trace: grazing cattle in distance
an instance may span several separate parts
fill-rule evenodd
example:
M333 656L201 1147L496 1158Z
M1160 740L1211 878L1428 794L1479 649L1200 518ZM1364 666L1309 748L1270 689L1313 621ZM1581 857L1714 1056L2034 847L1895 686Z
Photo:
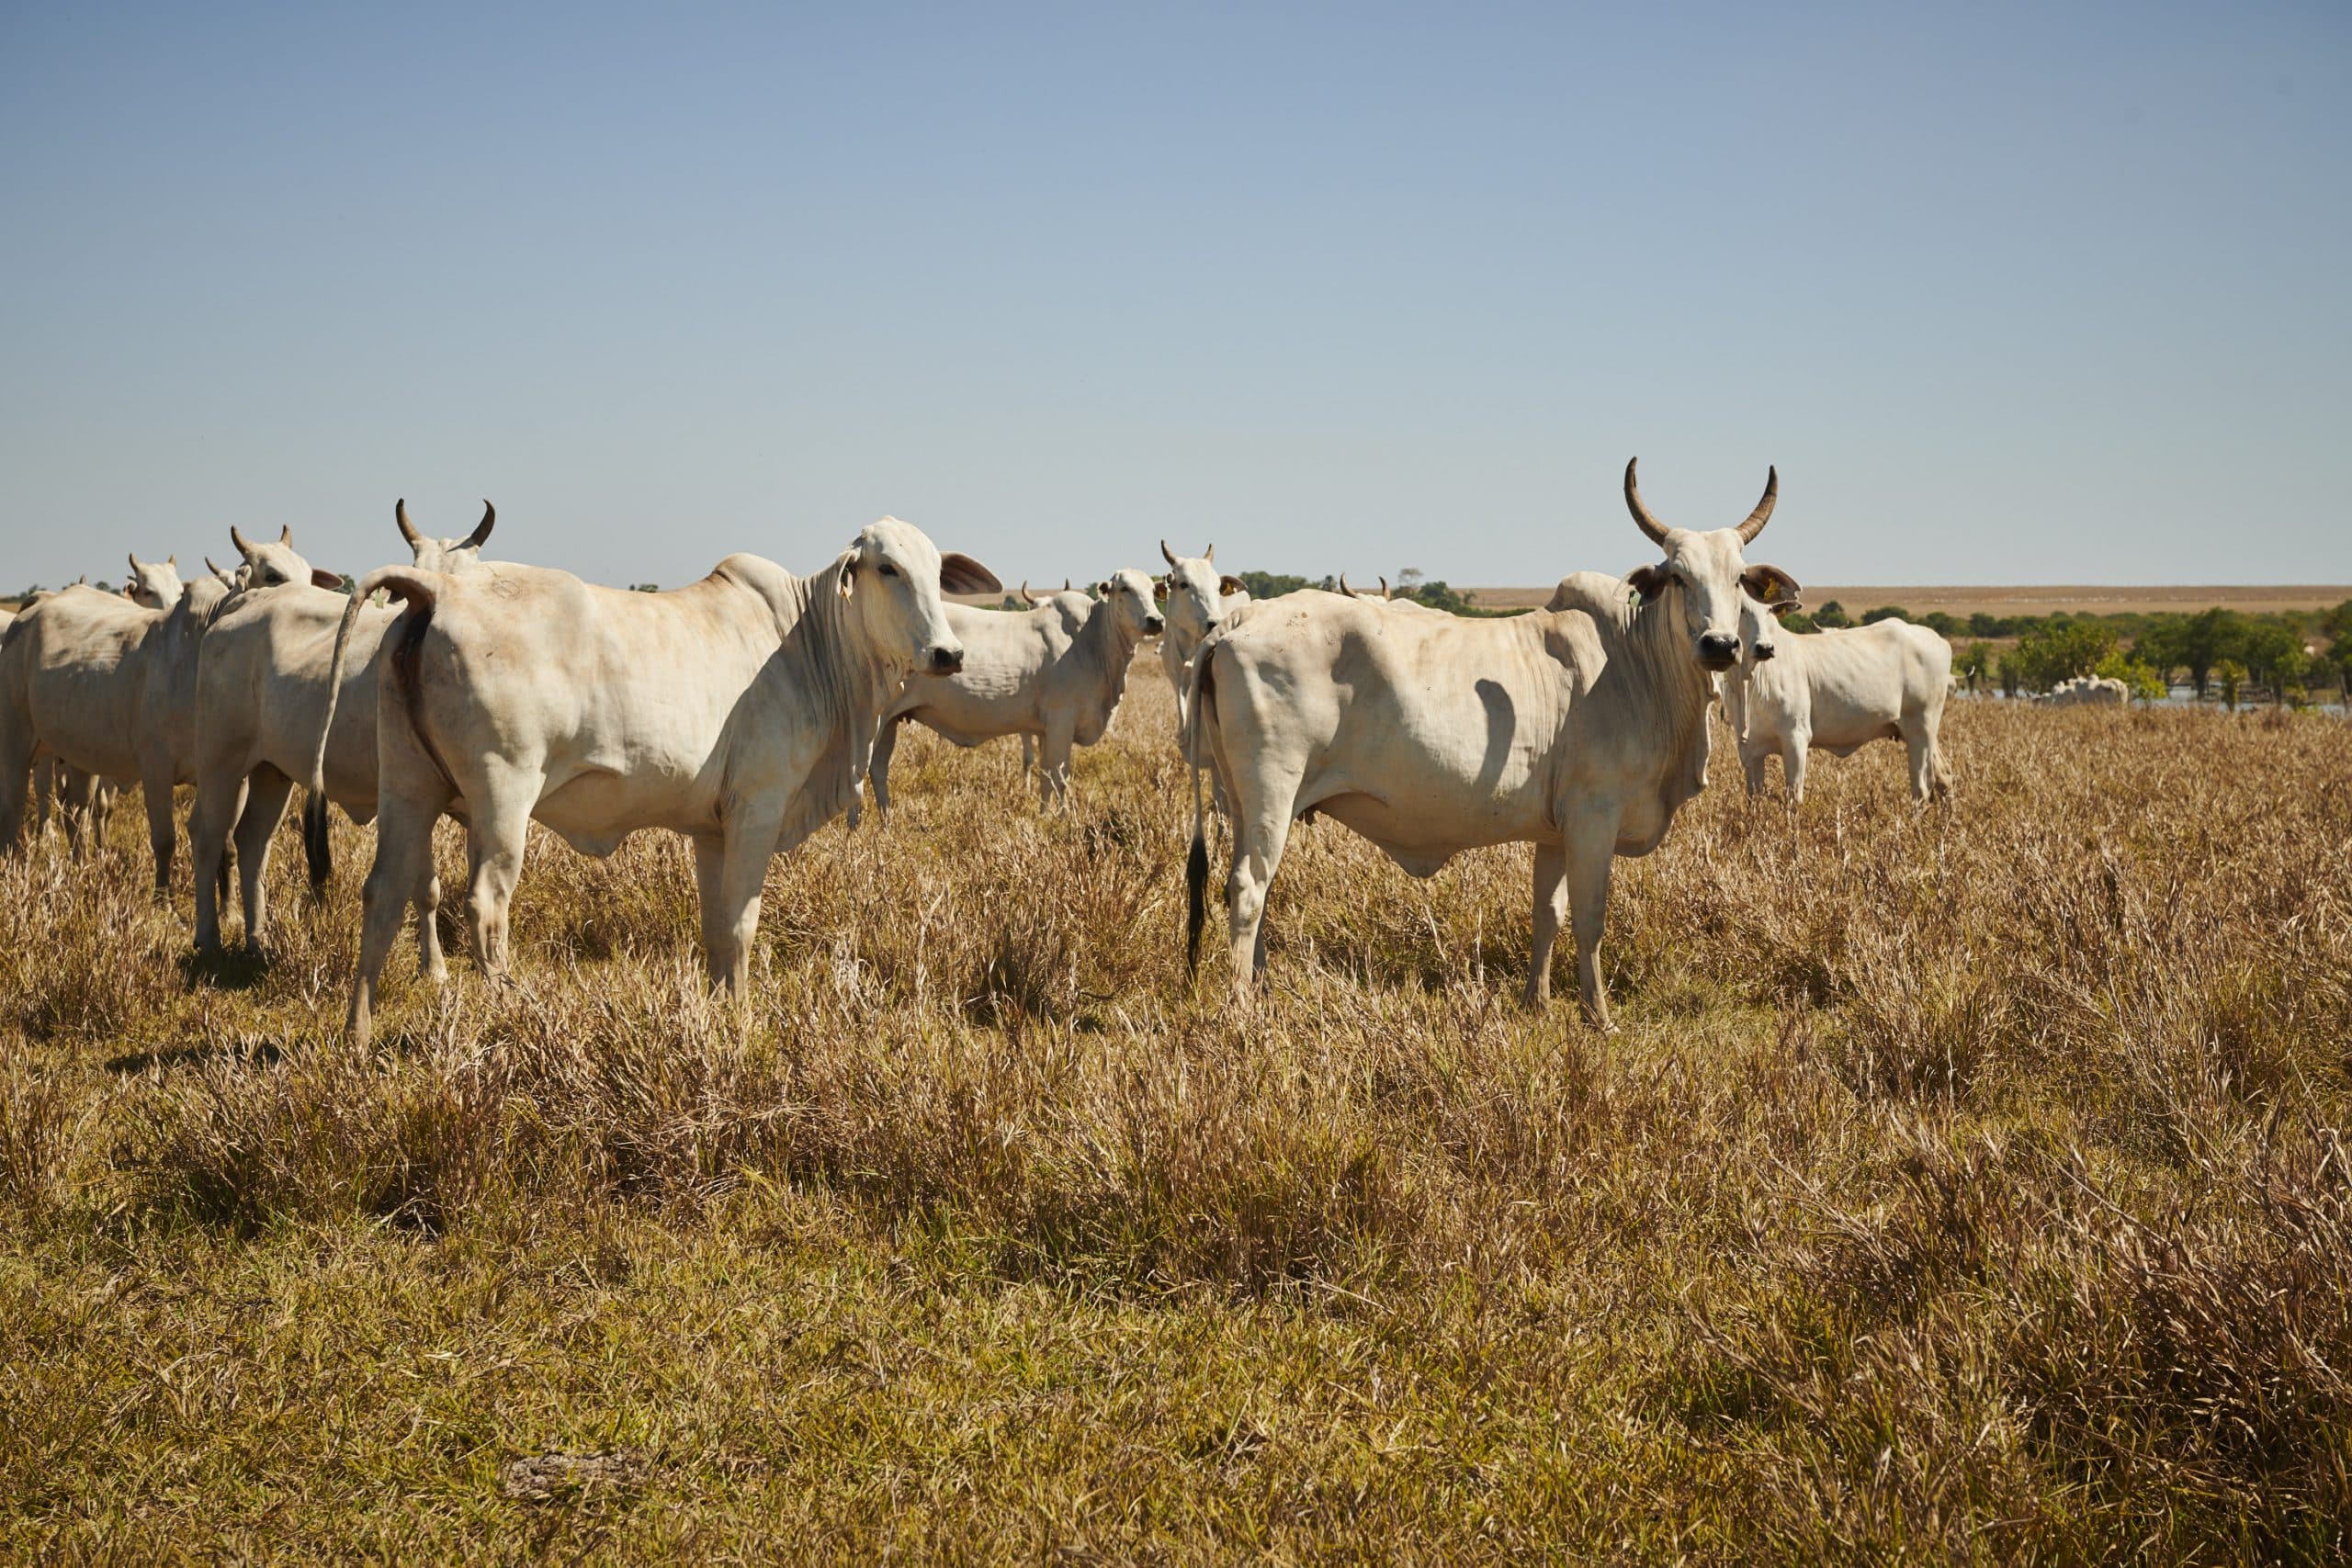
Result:
M1893 617L1860 626L1797 634L1777 625L1776 615L1798 608L1793 584L1775 584L1764 594L1750 594L1743 607L1743 651L1738 664L1723 677L1722 697L1725 717L1736 739L1749 796L1764 791L1767 758L1780 755L1792 802L1802 803L1809 748L1847 757L1876 739L1898 739L1907 746L1913 797L1917 803L1950 797L1951 775L1939 748L1939 722L1950 690L1950 644L1933 630Z
M366 594L383 588L405 606L387 634L378 700L378 838L346 1031L355 1041L368 1037L375 988L407 902L430 873L432 827L445 810L467 822L475 955L491 976L508 972L508 906L520 871L528 822L536 818L584 854L608 855L639 829L672 829L693 841L707 965L714 982L743 1002L767 864L857 802L879 720L908 673L954 674L964 660L941 595L1002 591L994 575L966 556L942 554L920 529L888 517L862 530L847 551L806 579L755 556L731 555L698 583L659 594L599 587L556 570L488 563L464 577L386 567L362 580L340 633L330 691L340 690L350 630ZM326 734L308 785L322 791Z
M338 631L351 604L338 575L314 569L291 549L290 538L258 546L232 532L253 587L224 608L205 637L197 687L196 797L188 827L197 880L196 940L200 952L219 952L220 911L213 890L234 829L247 948L259 951L266 941L266 875L269 849L295 781L309 776L322 730L328 734L322 793L313 794L301 818L311 887L322 891L333 873L326 806L339 804L356 824L373 820L377 795L377 680L382 635L398 615L392 608L365 607L355 622L346 678L331 705L328 685ZM481 523L462 540L431 538L413 526L403 501L395 502L395 523L419 567L454 574L474 569L496 519L488 501ZM429 975L444 970L433 919L439 890L430 880L417 894L420 959Z
M1165 626L1160 646L1162 663L1177 699L1179 737L1182 735L1191 662L1199 645L1215 627L1251 601L1239 579L1216 571L1213 542L1200 558L1177 558L1163 538L1159 547L1170 570L1154 587L1162 603Z
M913 673L886 712L875 741L870 773L878 808L889 810L888 773L899 725L918 721L959 746L971 747L1000 736L1017 734L1038 742L1040 805L1049 807L1068 799L1071 748L1100 742L1121 698L1136 644L1164 628L1150 576L1130 568L1096 585L1094 598L1074 592L1057 594L1028 613L945 607L946 620L965 650L960 671L945 675Z
M1573 921L1580 1003L1594 1026L1609 1027L1597 962L1613 855L1649 853L1702 781L1712 678L1737 661L1742 584L1760 588L1788 574L1746 562L1743 549L1763 528L1778 498L1775 472L1752 513L1736 527L1702 533L1666 527L1643 504L1630 461L1623 487L1629 512L1665 558L1622 581L1592 572L1564 580L1546 612L1493 621L1424 615L1311 591L1276 600L1208 637L1195 660L1192 752L1221 773L1233 807L1233 856L1227 888L1234 998L1243 1001L1264 962L1263 907L1294 821L1314 811L1332 817L1375 843L1409 874L1429 877L1464 850L1521 840L1535 844L1533 953L1525 998L1539 1006L1549 997L1549 955L1564 919ZM1188 864L1188 959L1196 961L1207 874L1204 817L1195 763L1195 832Z
M192 780L194 690L200 637L228 592L209 575L182 585L170 564L135 564L131 593L148 598L174 593L167 608L152 608L130 598L78 586L50 596L21 615L0 648L0 830L10 852L20 847L21 818L31 766L44 751L79 776L69 776L68 831L78 841L75 821L90 813L98 779L138 779L142 790L159 892L167 889L176 840L173 812L173 786Z
M2083 705L2120 707L2129 705L2130 689L2121 680L2093 675L2079 675L2061 682L2047 694L2036 695L2032 700L2038 705L2055 706Z

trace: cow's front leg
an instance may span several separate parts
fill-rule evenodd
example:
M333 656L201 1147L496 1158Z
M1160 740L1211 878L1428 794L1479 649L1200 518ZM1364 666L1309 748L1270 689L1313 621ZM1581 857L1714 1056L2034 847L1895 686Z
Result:
M877 810L887 823L890 807L888 773L902 719L886 716L879 725L869 758L868 775L873 785ZM697 854L701 840L697 839Z
M708 972L712 985L733 998L741 1014L748 1017L750 958L757 931L764 876L775 845L780 823L773 812L729 821L722 839L707 835L695 840L697 878Z
M1606 995L1598 966L1598 953L1603 931L1618 825L1612 818L1596 814L1570 824L1566 850L1567 899L1577 953L1577 968L1579 999L1586 1021L1603 1033L1611 1030Z
M1068 803L1073 736L1068 728L1049 727L1043 738L1038 759L1038 785L1042 808L1050 809Z
M1565 845L1536 844L1533 869L1533 944L1524 1001L1532 1009L1541 1010L1548 1004L1551 990L1550 958L1567 911L1567 862Z

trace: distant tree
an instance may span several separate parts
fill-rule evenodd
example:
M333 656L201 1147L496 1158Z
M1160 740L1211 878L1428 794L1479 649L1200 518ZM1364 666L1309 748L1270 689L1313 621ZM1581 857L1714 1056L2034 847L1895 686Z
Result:
M1963 628L1962 623L1950 614L1939 611L1927 613L1918 623L1949 640L1960 633Z
M2093 672L2098 675L2122 682L2132 700L2152 701L2164 697L2167 691L2166 683L2153 667L2137 658L2128 656L2118 650L2101 660Z
M2185 619L2175 636L2175 660L2187 671L2198 696L2204 697L2219 663L2225 659L2236 663L2245 647L2246 622L2237 612L2216 606Z
M1997 660L1996 675L2005 697L2012 698L2018 696L2025 677L2025 664L2014 649L2003 652Z
M2093 620L2063 620L2056 617L2020 640L2017 650L2027 682L2038 690L2047 690L2066 680L2091 672L2115 650L2117 640L2114 629Z
M1968 643L1955 654L1953 669L1972 693L1979 692L1992 670L1993 659L1991 646L1986 642L1980 640Z
M1408 591L1422 583L1425 580L1425 575L1421 570L1416 567L1404 567L1399 569L1396 580L1397 588Z
M632 591L648 593L654 593L659 592L658 584L651 582L631 584Z
M1987 612L1973 612L1968 618L1968 628L1972 636L1981 638L1995 638L2009 635L2001 620Z
M2236 708L2243 687L2248 674L2246 668L2233 658L2225 657L2216 661L2211 671L2211 682L2218 685L2226 706L2233 712Z
M2274 696L2283 700L2283 686L2290 674L2299 676L2308 665L2300 637L2286 625L2272 620L2247 623L2245 635L2236 654L2256 683L2272 688Z
M1263 599L1275 597L1313 586L1329 588L1334 580L1327 578L1313 581L1302 576L1272 574L1261 571L1244 571L1237 575L1254 599Z
M1411 599L1428 607L1456 615L1467 614L1473 607L1473 595L1452 590L1444 581L1423 581L1419 573L1410 569L1404 569L1399 575L1392 596Z
M1860 624L1866 626L1891 619L1910 620L1909 613L1901 607L1889 605L1875 607L1865 611L1860 617Z
M107 580L98 579L91 585L102 592L110 592L114 591L113 586Z
M1831 600L1825 603L1813 612L1813 621L1815 626L1825 629L1842 628L1854 624L1838 601Z

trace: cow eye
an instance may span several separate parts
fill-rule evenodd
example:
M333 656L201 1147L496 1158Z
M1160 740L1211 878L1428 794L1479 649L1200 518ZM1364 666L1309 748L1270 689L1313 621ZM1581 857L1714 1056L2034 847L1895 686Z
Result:
M888 578L898 578L900 574L898 569L890 563L885 562L878 568L880 576Z

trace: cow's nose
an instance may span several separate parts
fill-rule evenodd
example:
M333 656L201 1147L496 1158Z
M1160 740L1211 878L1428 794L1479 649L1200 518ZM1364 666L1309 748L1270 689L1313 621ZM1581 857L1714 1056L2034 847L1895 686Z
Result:
M1736 634L1706 633L1698 637L1697 649L1702 663L1710 669L1719 671L1729 668L1736 660L1741 641Z
M950 675L959 672L963 666L964 651L958 647L939 646L933 649L928 656L931 673Z
M1145 623L1145 629L1148 636L1159 634L1164 630L1164 619L1159 615L1154 615L1148 617Z
M1776 649L1773 643L1759 643L1754 648L1753 656L1758 662L1770 660L1775 656Z

